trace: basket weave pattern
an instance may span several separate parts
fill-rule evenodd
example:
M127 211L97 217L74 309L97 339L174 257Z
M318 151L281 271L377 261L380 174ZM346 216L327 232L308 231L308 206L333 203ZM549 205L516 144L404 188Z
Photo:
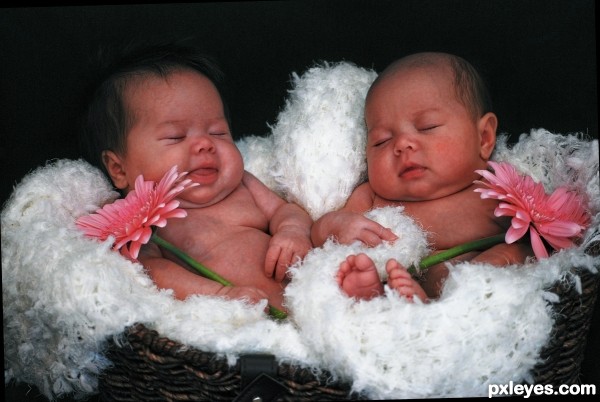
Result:
M187 346L160 335L142 324L137 324L125 330L127 343L119 346L111 342L106 356L115 364L104 372L100 380L99 390L102 401L231 401L241 392L240 361L234 366L229 366L225 358L219 357L214 353L201 351ZM286 388L288 392L278 400L285 401L295 401L312 400L318 401L359 399L356 395L350 396L350 385L332 382L326 372L317 375L307 368L301 368L287 364L279 364L277 378Z
M111 341L106 356L115 364L101 374L99 389L101 401L232 401L241 391L240 363L230 367L225 358L181 344L160 335L141 323L125 329L126 344L119 345ZM550 340L540 353L542 360L532 371L534 383L558 385L579 383L580 370L591 320L600 282L600 275L592 273L585 269L575 267L570 270L581 278L582 295L573 286L559 281L548 290L559 296L559 301L551 305L556 318ZM279 363L277 378L286 388L285 395L278 399L282 401L325 400L358 400L361 396L350 393L350 384L332 382L327 372L316 374L312 370ZM588 251L597 255L600 248L596 243L594 249Z
M553 332L548 344L543 347L540 357L544 360L533 368L534 383L551 384L555 386L562 384L573 384L580 383L579 376L584 355L587 338L600 283L600 275L592 273L584 269L572 268L572 272L581 278L582 294L578 293L573 286L560 282L556 283L549 291L557 294L560 298L558 303L553 304L553 310L555 317ZM600 251L600 243L595 243L586 251L592 255L598 255Z

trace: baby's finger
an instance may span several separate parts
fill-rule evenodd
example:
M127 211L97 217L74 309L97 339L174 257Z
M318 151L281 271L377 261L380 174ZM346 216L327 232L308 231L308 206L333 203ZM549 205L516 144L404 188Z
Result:
M277 263L275 275L275 281L281 282L284 278L287 271L289 265L291 265L293 256L294 255L293 251L283 249L280 253Z
M378 222L371 221L370 225L363 230L363 238L360 240L369 246L375 246L380 244L384 241L395 241L398 237L389 229L377 223Z
M304 256L302 256L296 252L293 252L289 262L288 267L296 264L301 261L302 261L303 257Z
M392 242L398 239L398 237L391 229L387 228L383 228L383 229L380 235L380 238L385 241L392 241Z
M302 256L301 258L297 253L294 253L292 257L292 260L290 266L296 264L297 262L302 260ZM288 267L285 271L284 280L291 280L292 276L291 272Z
M382 240L380 236L375 232L371 230L367 229L361 232L358 239L359 240L367 246L370 247L374 247L382 243Z
M380 239L384 241L394 241L398 239L398 238L391 230L391 229L385 227L375 222L372 222L376 225L374 227L370 228L371 231L375 233L378 237Z
M267 251L265 259L265 276L272 278L276 272L276 270L281 251L281 247L275 246L270 246Z

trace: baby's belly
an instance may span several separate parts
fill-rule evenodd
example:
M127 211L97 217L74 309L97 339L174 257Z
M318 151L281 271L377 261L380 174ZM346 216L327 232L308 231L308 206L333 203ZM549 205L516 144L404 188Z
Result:
M213 267L213 269L217 270L224 276L227 274L235 274L239 281L247 277L249 281L262 268L270 239L270 236L258 230L249 230L239 233L233 234L215 243L209 249L203 250L199 253L198 258L203 259L205 264Z
M283 288L281 284L266 276L264 272L265 259L271 237L262 231L254 229L247 229L229 234L218 241L203 249L197 249L197 253L191 253L194 258L229 281L236 286L252 286L264 290L269 296L271 301L276 304L280 304Z

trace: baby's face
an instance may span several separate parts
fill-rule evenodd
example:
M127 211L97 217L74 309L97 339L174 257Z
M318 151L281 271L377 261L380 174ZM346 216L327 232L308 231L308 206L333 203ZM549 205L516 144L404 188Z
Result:
M371 89L366 103L365 118L368 131L367 152L369 182L375 193L386 199L398 201L418 201L435 199L455 193L469 186L477 177L473 170L485 168L489 153L482 146L480 120L476 121L455 95L450 68L414 68L398 70L384 78Z
M180 172L185 171L189 172L188 178L201 185L188 190L181 195L182 207L199 207L211 205L221 200L231 193L240 184L244 169L241 155L234 142L224 113L222 101L218 92L210 80L196 72L187 70L171 73L167 79L155 77L142 80L128 89L125 97L126 105L133 113L135 121L127 137L127 152L122 160L127 179L127 190L132 189L137 176L142 173L145 179L157 181L173 166L177 165Z

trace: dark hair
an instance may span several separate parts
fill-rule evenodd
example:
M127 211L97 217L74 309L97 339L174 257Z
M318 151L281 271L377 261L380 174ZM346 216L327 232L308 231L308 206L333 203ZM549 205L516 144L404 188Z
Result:
M438 66L442 63L446 63L453 73L456 96L472 115L476 119L489 112L493 112L493 106L490 94L487 86L482 76L474 66L462 57L452 54L436 52L423 52L409 55L402 58L394 62L383 71L372 85L373 87L380 80L389 75L402 68L434 66Z
M455 88L458 97L468 110L470 110L474 117L478 118L489 112L493 112L493 106L490 93L486 84L483 78L476 68L470 63L464 59L458 56L453 55L449 57L450 65L454 73L454 80Z
M121 154L126 152L126 137L135 117L126 106L123 98L126 90L135 80L145 76L155 76L166 78L175 71L186 70L196 71L206 77L215 85L223 103L225 118L231 128L231 123L228 108L224 99L222 86L224 75L215 60L192 47L171 43L146 46L131 45L124 48L118 56L106 56L100 53L100 63L107 63L101 70L99 77L92 86L87 103L87 108L83 115L80 133L80 146L85 159L108 175L102 159L102 152L108 149Z

